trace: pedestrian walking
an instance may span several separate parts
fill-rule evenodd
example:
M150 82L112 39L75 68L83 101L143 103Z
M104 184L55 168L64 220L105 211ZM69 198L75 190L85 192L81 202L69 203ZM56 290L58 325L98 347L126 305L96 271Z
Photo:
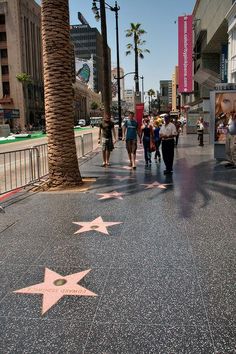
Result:
M166 170L164 170L164 174L172 174L173 170L174 152L174 143L175 145L174 139L177 134L176 128L174 124L170 122L170 117L171 116L167 115L164 118L164 123L161 128L160 131L160 137L162 141L162 154L163 158L166 168Z
M234 113L233 117L229 119L228 126L228 131L226 137L225 149L226 157L227 161L228 161L225 165L226 168L236 168L236 113Z
M129 112L128 120L125 121L123 128L123 140L126 140L126 147L128 154L130 162L130 166L134 169L136 169L136 158L137 142L138 128L138 124L134 117L134 113L133 112Z
M200 117L197 123L197 131L199 143L199 146L204 146L203 140L204 132L204 122L202 117Z
M150 117L147 115L145 115L143 121L143 123L141 127L140 136L140 143L144 142L143 143L144 151L145 165L146 167L151 166L152 161L151 160L151 144L153 140L153 127L150 123Z
M161 162L160 147L161 141L160 136L159 132L160 134L160 125L158 121L156 120L154 123L154 137L155 147L156 149L154 159L156 163L157 161L157 156L160 163Z
M177 134L175 138L175 146L177 147L178 145L179 137L181 130L181 123L179 119L175 119L174 122L174 124L176 128Z
M99 127L98 144L102 143L101 144L102 148L102 153L103 161L102 165L103 167L111 165L110 164L109 160L110 158L110 154L111 152L114 148L114 144L116 141L116 134L114 126L114 122L111 121L111 117L107 114L105 114L104 118L100 124ZM113 138L114 136L114 140L113 142Z

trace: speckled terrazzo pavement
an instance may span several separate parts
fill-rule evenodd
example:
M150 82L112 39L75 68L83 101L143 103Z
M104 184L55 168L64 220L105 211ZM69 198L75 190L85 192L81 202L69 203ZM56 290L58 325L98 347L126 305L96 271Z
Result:
M181 136L176 153L173 177L163 175L164 165L153 162L151 168L145 168L141 150L138 157L139 161L135 171L124 168L128 166L126 151L123 143L119 142L112 154L110 167L101 168L101 155L95 153L80 166L83 177L97 177L96 181L87 192L28 193L25 199L21 198L13 204L5 200L5 214L0 213L0 269L1 277L0 300L0 353L61 354L69 353L74 354L176 354L213 354L236 353L235 295L236 179L236 170L226 170L222 164L214 161L211 146L198 147L196 136ZM78 282L80 286L98 295L96 296L63 296L42 315L43 295L14 293L14 291L44 282L45 267L64 277L91 269L86 276ZM82 226L78 224L91 222L101 216L104 223L121 222L107 227L108 234L99 231L100 225L91 224L86 232L76 233ZM122 193L122 198L99 199L104 194ZM146 186L158 182L167 188L160 188L156 183L152 189Z

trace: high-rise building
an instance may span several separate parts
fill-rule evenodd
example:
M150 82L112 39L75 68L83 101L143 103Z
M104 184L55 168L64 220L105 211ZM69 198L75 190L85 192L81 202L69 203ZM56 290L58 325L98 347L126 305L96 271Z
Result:
M172 80L160 80L160 110L165 113L171 111L172 107Z
M124 113L128 114L128 111L133 111L134 113L135 107L135 95L133 89L126 89L128 90L124 90L124 105L123 110L124 108Z
M90 59L93 55L94 65L94 91L98 93L104 91L103 84L103 56L102 41L102 37L99 31L95 28L91 28L85 19L78 13L81 24L72 26L70 31L71 35L71 39L74 45L75 51L75 57L82 59ZM109 64L107 70L111 76L111 54L110 49L108 46L109 60ZM111 78L109 81L111 82Z
M124 100L124 91L125 87L124 82L124 69L122 68L120 68L120 92L121 100ZM112 69L111 72L112 83L114 83L114 85L117 89L117 80L116 81L118 71L116 67ZM118 98L117 90L114 93L113 91L112 100L117 102Z
M179 111L180 109L180 102L178 92L178 66L175 66L175 69L172 75L172 111Z
M43 111L43 80L42 61L41 38L40 30L41 24L41 7L33 0L0 0L0 63L1 67L0 74L0 122L8 122L12 129L20 128L22 129L27 125L38 126L41 122ZM27 81L22 80L27 77L31 79Z

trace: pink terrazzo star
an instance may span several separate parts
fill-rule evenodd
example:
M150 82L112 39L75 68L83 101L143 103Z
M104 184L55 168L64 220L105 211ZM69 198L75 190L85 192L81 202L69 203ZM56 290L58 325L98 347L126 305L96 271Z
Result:
M42 314L44 314L65 295L74 296L96 296L98 295L77 284L78 282L87 275L87 274L91 269L65 276L61 276L61 275L45 267L45 273L44 282L14 291L14 293L33 294L43 294Z
M126 176L116 176L112 178L120 181L128 180L129 179L134 179L132 177Z
M133 168L130 166L123 166L120 168L127 170L131 170Z
M164 189L168 189L165 187L169 184L161 184L158 182L154 182L151 184L140 184L146 186L145 190L146 189L151 189L155 188Z
M73 222L73 223L83 227L79 229L79 230L74 233L76 234L91 231L91 230L106 234L109 234L107 230L107 227L123 223L121 222L104 222L101 216L99 216L99 217L90 222Z
M108 199L113 198L122 200L123 198L122 196L125 194L120 192L113 191L115 192L107 193L100 193L96 195L101 196L99 199L100 200Z

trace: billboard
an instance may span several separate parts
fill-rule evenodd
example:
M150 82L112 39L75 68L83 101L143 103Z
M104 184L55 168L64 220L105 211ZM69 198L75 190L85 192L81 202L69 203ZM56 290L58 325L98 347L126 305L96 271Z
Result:
M236 117L236 91L227 91L217 92L216 90L215 97L215 103L214 101L215 107L215 142L221 144L226 142L226 136L229 130L232 135L236 134L230 131L234 125Z
M93 58L86 60L88 59L84 59L76 58L75 61L76 79L83 82L83 83L87 84L89 88L93 90L94 89L93 78Z
M187 15L178 17L178 55L179 77L179 93L189 93L193 91L193 75L192 56L193 50L192 27L192 15Z
M221 82L223 83L227 83L228 75L228 45L222 45L221 48L220 66L220 72Z

